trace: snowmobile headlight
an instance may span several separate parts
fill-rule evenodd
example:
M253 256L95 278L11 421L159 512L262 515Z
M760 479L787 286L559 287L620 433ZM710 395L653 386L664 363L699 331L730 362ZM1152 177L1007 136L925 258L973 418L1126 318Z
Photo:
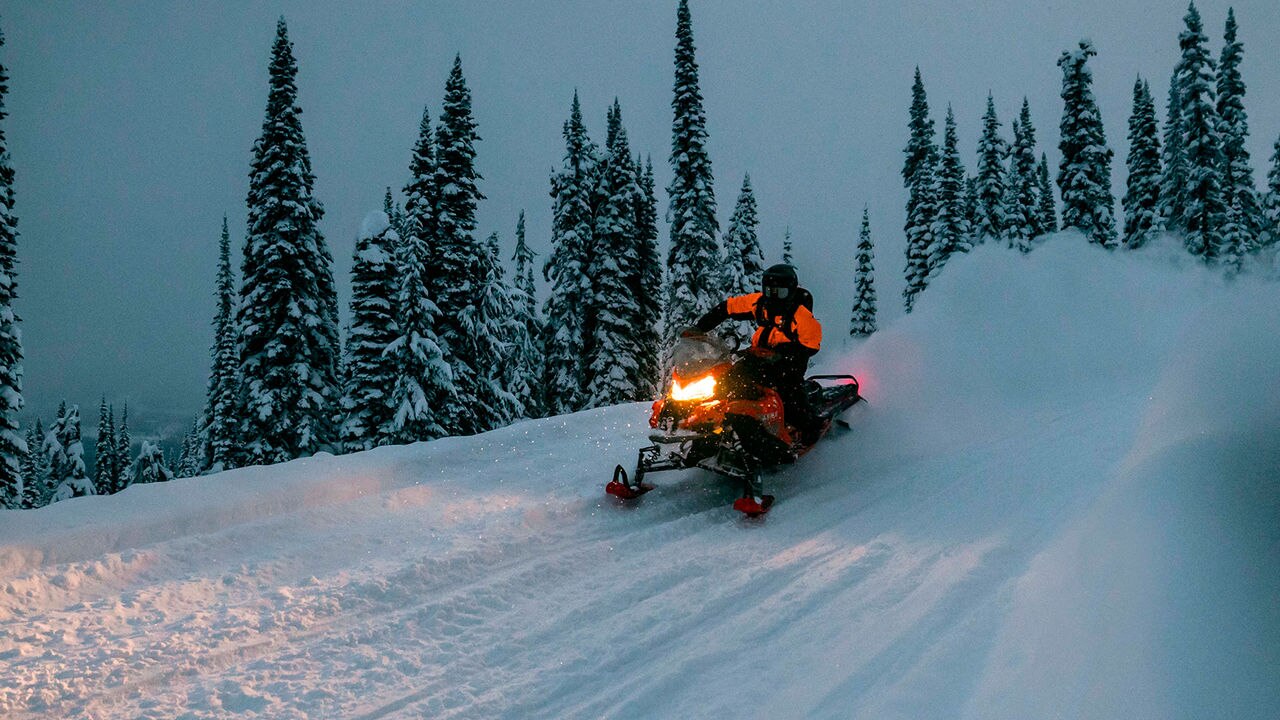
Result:
M706 400L714 397L716 383L714 375L707 375L699 379L682 385L678 377L673 378L670 394L671 399L677 401L693 401Z

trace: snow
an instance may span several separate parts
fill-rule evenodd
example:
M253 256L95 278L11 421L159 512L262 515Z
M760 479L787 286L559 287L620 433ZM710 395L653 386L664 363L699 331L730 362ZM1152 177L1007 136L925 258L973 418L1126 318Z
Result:
M820 370L858 373L871 400L842 432L766 482L780 499L764 521L743 521L728 507L737 491L701 473L651 475L658 487L634 506L619 506L602 492L615 462L628 463L646 435L648 407L642 403L517 424L491 433L136 487L114 496L72 499L38 511L0 511L0 716L126 718L302 717L493 718L574 717L1105 718L1277 717L1280 711L1280 389L1274 382L1280 339L1276 285L1169 261L1172 240L1129 254L1103 250L1077 234L1061 234L1027 255L990 245L954 257L911 314L843 352L828 347Z

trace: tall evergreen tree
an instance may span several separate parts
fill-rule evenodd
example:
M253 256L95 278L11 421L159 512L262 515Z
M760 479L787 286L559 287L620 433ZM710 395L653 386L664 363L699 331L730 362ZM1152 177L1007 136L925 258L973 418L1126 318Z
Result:
M174 479L174 473L170 470L164 457L164 453L159 444L149 441L143 441L138 457L131 467L131 483L143 483L166 482Z
M1242 271L1244 257L1253 242L1253 238L1248 229L1242 205L1242 198L1238 195L1234 197L1221 232L1221 260L1229 276L1237 275Z
M248 222L237 323L240 334L243 437L248 461L256 464L280 462L328 448L334 443L340 346L331 255L317 225L324 211L313 195L314 177L296 102L296 66L284 19L280 19L272 52L270 92L261 135L255 144L248 198Z
M551 285L544 309L545 326L543 344L545 349L544 380L547 412L552 415L573 412L584 407L587 400L585 384L586 376L585 360L588 356L587 314L592 302L592 287L587 271L593 239L591 197L595 174L595 148L588 137L575 91L570 117L562 126L566 149L561 168L550 176L553 205L552 251L543 269L544 277Z
M24 460L22 493L20 506L25 509L39 508L47 504L51 495L49 458L43 451L43 440L45 433L41 420L37 418L35 425L30 428L26 437L28 451Z
M637 362L637 353L640 343L635 331L644 319L631 288L640 275L635 208L640 187L637 179L625 128L621 126L621 112L616 101L611 116L612 131L600 183L605 198L596 215L594 230L594 249L590 256L589 274L593 284L592 304L596 308L593 337L587 362L588 406L598 407L636 400L648 393Z
M792 237L790 227L787 226L784 233L781 261L784 264L794 266Z
M435 141L428 110L424 107L419 129L419 136L413 149L409 168L410 180L403 189L406 198L403 240L407 242L410 236L416 236L421 244L420 250L423 254L423 280L429 293L438 291L437 284L438 269L434 261L436 238L436 208L439 201L438 197L436 172Z
M200 427L198 417L191 430L184 436L179 455L174 471L175 476L181 478L194 477L200 473L202 464L199 435Z
M658 215L655 182L651 157L647 159L642 173L638 159L636 165L640 191L636 199L636 238L639 261L639 275L634 280L633 292L641 315L641 324L638 330L637 366L647 395L652 395L658 389L662 349L661 335L663 315L662 311L664 274L658 246Z
M673 175L668 191L670 198L670 246L668 258L667 332L674 332L691 324L723 298L718 267L720 253L717 247L718 225L711 162L706 149L707 132L699 82L688 0L680 0L677 17L672 148L670 159Z
M1237 38L1238 28L1233 9L1229 7L1225 30L1224 45L1220 58L1217 79L1217 109L1220 120L1224 161L1224 203L1229 209L1238 200L1240 207L1239 227L1233 230L1233 239L1225 244L1231 249L1242 234L1245 241L1245 249L1255 250L1265 222L1254 179L1250 154L1247 148L1249 134L1247 114L1243 102L1246 89L1240 70L1243 54L1243 44Z
M938 153L934 140L933 120L929 116L927 98L919 69L917 66L913 85L909 125L909 140L904 151L906 156L903 171L904 185L908 192L904 230L907 237L904 297L905 310L911 312L915 296L927 286L929 271L929 253L934 242L933 229L937 211L937 193L936 180Z
M1055 201L1046 154L1042 152L1037 169L1037 190L1039 214L1039 223L1046 233L1058 230L1058 222Z
M115 429L109 413L109 408L103 395L100 404L100 414L95 445L94 470L94 480L97 494L110 494L116 492L115 479L117 474Z
M477 432L483 432L504 426L523 415L524 409L512 391L516 379L512 357L513 341L523 330L516 316L515 303L500 260L498 233L490 234L485 244L487 252L482 256L481 275L482 279L475 304L465 310L463 327L467 329L471 342L473 363L477 371L477 391L474 401Z
M1264 203L1264 231L1259 235L1259 247L1270 247L1280 243L1280 138L1277 139L1273 147L1273 153L1270 159L1272 166L1268 174L1267 190Z
M456 412L437 417L449 434L473 434L484 429L477 416L478 407L470 401L480 393L485 370L474 365L474 341L465 328L464 316L473 312L485 278L482 274L487 250L474 236L478 201L484 199L476 184L481 178L475 167L476 143L479 139L471 108L471 95L462 72L460 56L456 56L446 87L440 122L436 130L436 226L432 262L439 270L432 297L439 311L436 334L452 371L454 385L460 400Z
M391 227L394 229L398 237L403 238L408 234L406 218L404 210L399 203L395 201L390 186L385 189L383 211L389 219Z
M1024 98L1019 117L1014 121L1014 132L1015 138L1010 157L1007 192L1004 215L1006 222L1005 234L1010 246L1026 253L1034 247L1036 239L1048 231L1042 221L1037 166L1035 132L1030 113L1029 102Z
M928 267L930 280L937 275L954 252L966 252L971 248L970 229L965 213L965 186L966 175L958 148L958 134L953 111L949 104L944 127L944 144L937 182L937 213L933 230L933 242L928 251Z
M6 137L0 124L0 507L21 505L22 461L28 451L26 441L19 428L18 416L24 405L22 392L23 350L18 317L13 307L17 294L17 218L14 212L15 191L14 186L15 173L10 161ZM5 67L0 64L0 123L6 118L5 100L8 90L8 75ZM0 49L4 44L4 37L0 32Z
M723 240L725 252L724 267L726 272L725 291L727 295L734 296L757 292L760 286L764 269L764 259L757 233L758 222L757 206L749 176L744 174L744 180ZM737 340L739 346L745 346L750 340L751 328L736 323L723 332Z
M219 250L219 261L215 290L217 305L214 321L214 341L211 351L212 359L202 428L203 454L210 464L209 469L215 472L234 467L238 450L238 435L239 423L237 399L240 391L239 374L238 329L236 324L235 281L230 259L230 239L227 220L224 215ZM117 481L124 472L116 468L113 475ZM118 458L122 468L128 465L127 458Z
M402 444L437 438L449 433L441 416L459 404L450 365L445 357L435 332L440 311L430 298L426 283L425 242L419 232L413 232L401 243L398 256L399 284L396 306L398 335L385 350L396 373L390 399L394 414L375 444ZM411 226L417 223L411 216Z
M1180 58L1171 76L1166 106L1166 119L1163 138L1159 212L1162 228L1171 231L1185 232L1186 225L1184 195L1187 179L1185 140L1183 129L1182 107L1184 66L1185 60Z
M873 265L874 251L871 235L868 209L864 206L862 221L856 258L855 285L855 300L853 305L850 326L850 335L854 337L864 337L873 334L876 330L877 301L874 280L874 269Z
M81 422L78 405L66 409L65 405L59 409L57 421L46 437L46 453L50 459L51 471L51 483L54 487L53 501L59 501L75 497L93 495L97 492L94 483L87 475L83 454L83 444L81 438Z
M1225 164L1219 128L1221 121L1217 111L1216 94L1215 64L1206 46L1208 39L1204 33L1199 13L1192 3L1185 18L1186 28L1180 35L1182 54L1182 73L1179 79L1181 96L1181 119L1186 177L1182 194L1186 227L1185 244L1189 252L1208 263L1214 262L1222 253L1222 231L1229 209L1225 202L1223 169Z
M1113 153L1107 145L1101 118L1092 90L1092 71L1087 65L1088 59L1098 53L1089 40L1081 40L1077 50L1064 51L1057 62L1063 71L1062 97L1064 108L1060 129L1060 149L1062 153L1062 162L1057 176L1063 204L1062 223L1064 228L1078 228L1092 242L1111 249L1117 244L1114 217L1114 200L1111 190L1110 165Z
M512 341L511 358L513 384L510 388L523 408L524 417L539 417L543 414L542 385L542 356L537 344L543 329L537 309L536 290L533 272L535 254L526 243L525 213L521 209L516 228L516 246L512 260L516 263L515 267L513 299L517 321L523 329Z
M401 241L388 216L380 211L366 217L355 246L351 276L352 292L346 378L342 406L345 415L341 433L343 448L348 452L370 449L388 438L388 426L395 414L390 399L397 372L386 349L400 334L396 316L398 289L398 270L396 256Z
M1000 239L1007 223L1004 212L1006 190L1005 161L1009 151L1008 145L999 133L1001 125L996 112L993 96L989 92L978 148L977 184L978 200L978 222L974 229L975 244L981 244L990 239Z
M1134 89L1133 109L1129 121L1129 149L1126 161L1128 176L1125 194L1122 201L1125 217L1123 247L1133 249L1141 247L1151 240L1162 227L1159 208L1161 169L1160 162L1159 131L1154 102L1146 81L1138 77Z
M132 480L129 470L132 460L132 441L128 424L128 407L127 403L123 406L120 424L117 426L116 437L117 443L116 460L117 464L116 468L117 474L115 486L118 492L128 486Z

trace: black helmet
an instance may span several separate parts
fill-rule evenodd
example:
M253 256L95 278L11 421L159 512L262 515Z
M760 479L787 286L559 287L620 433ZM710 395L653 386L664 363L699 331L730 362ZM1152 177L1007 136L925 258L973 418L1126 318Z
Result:
M766 299L773 300L785 300L792 299L798 286L798 278L795 268L787 264L776 264L765 270L762 278L763 294Z

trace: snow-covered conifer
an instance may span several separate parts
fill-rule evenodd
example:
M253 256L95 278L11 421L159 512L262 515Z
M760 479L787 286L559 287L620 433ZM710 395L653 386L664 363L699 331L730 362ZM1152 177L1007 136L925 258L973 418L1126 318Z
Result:
M1233 200L1232 205L1227 214L1226 219L1221 231L1221 252L1220 259L1229 276L1233 276L1241 272L1243 265L1243 260L1253 241L1252 237L1248 230L1240 196L1236 196Z
M1159 212L1161 228L1172 231L1184 232L1186 228L1184 194L1187 181L1185 142L1182 123L1182 83L1184 59L1180 58L1171 76L1166 106L1166 119L1163 135Z
M1004 215L1006 223L1005 234L1010 246L1026 253L1033 248L1037 239L1049 230L1042 223L1039 193L1035 132L1030 113L1029 102L1024 98L1019 117L1014 121L1014 133L1015 137L1010 156L1007 192Z
M230 239L227 220L224 215L219 249L219 261L215 290L217 305L214 321L214 341L211 351L212 358L201 434L202 454L210 465L207 469L215 472L234 467L238 450L238 431L240 422L237 403L240 389L239 372L238 333L235 316L235 280L230 259ZM121 468L127 467L127 459L122 457L117 459ZM126 472L118 470L114 473L117 480Z
M542 355L537 344L543 330L537 308L536 289L533 272L535 254L526 243L525 213L521 209L516 228L516 246L512 259L515 263L513 298L516 319L522 329L512 340L510 369L513 383L509 388L516 397L522 408L524 417L539 417L543 414L542 387Z
M1138 77L1134 87L1133 109L1129 121L1129 149L1126 161L1128 172L1125 195L1122 200L1124 211L1124 233L1121 246L1131 249L1142 247L1158 233L1162 225L1159 210L1161 169L1160 162L1159 131L1153 99L1146 81Z
M711 162L706 149L705 117L700 89L688 0L680 0L677 20L674 82L672 148L670 158L673 174L669 189L670 246L667 263L668 270L667 333L676 332L691 324L723 298L718 265L721 255L717 246L718 225Z
M990 239L1000 239L1007 223L1004 212L1006 189L1005 162L1009 149L1008 144L1000 135L1001 124L996 112L993 96L989 93L978 148L977 182L978 204L978 221L973 230L976 244L981 244Z
M49 458L43 451L43 440L45 433L41 420L37 418L34 426L30 427L26 437L28 451L25 455L23 465L23 480L20 507L27 509L42 507L47 504L51 495Z
M100 413L95 444L94 469L94 480L97 494L104 495L116 492L115 481L117 474L115 429L104 395L100 402Z
M440 121L436 129L436 160L435 187L437 192L435 246L431 248L431 264L439 270L428 289L439 313L436 319L436 335L441 342L440 348L452 370L453 384L460 401L453 413L437 415L437 419L450 435L471 434L482 430L477 420L477 407L470 401L478 395L485 370L474 365L475 359L465 352L471 345L463 319L479 301L478 296L485 278L481 274L488 250L474 235L478 201L484 199L476 184L481 178L475 166L475 143L480 139L472 112L471 95L462 72L460 56L456 56L446 85Z
M240 337L243 448L249 462L259 464L285 461L331 447L336 438L335 418L339 392L338 366L340 351L337 304L330 253L317 225L324 211L313 195L314 174L299 118L296 83L297 67L283 18L279 21L270 66L270 92L261 135L255 143L248 200L248 230L245 243L237 326Z
M970 229L965 214L965 185L966 175L958 148L958 133L952 109L949 104L944 125L944 143L937 181L937 210L933 230L933 242L928 251L928 270L930 281L938 275L953 252L967 252L971 247Z
M425 286L429 293L434 290L438 270L433 262L436 241L436 209L438 202L436 170L435 141L428 110L425 106L419 126L419 136L413 148L409 167L410 179L403 189L406 200L404 212L404 231L400 236L406 243L410 236L416 235L420 240L425 266L422 270Z
M447 429L440 419L441 415L454 412L459 402L453 383L452 370L444 355L434 329L437 325L439 310L429 297L425 282L425 243L418 232L413 232L400 244L399 267L399 292L397 300L397 325L399 334L386 349L396 373L391 392L391 406L394 411L390 424L375 444L402 444L437 438L447 434ZM410 224L417 223L410 215Z
M1086 63L1097 53L1090 40L1081 40L1077 49L1063 52L1057 62L1063 71L1062 96L1064 107L1060 128L1061 164L1057 175L1063 203L1062 228L1078 228L1093 242L1108 248L1116 247L1114 200L1111 190L1110 166L1113 152L1107 145L1100 114L1092 90L1092 72Z
M1185 18L1186 28L1179 36L1182 55L1180 82L1182 136L1184 143L1185 183L1182 194L1186 234L1184 239L1187 250L1207 263L1215 262L1222 253L1222 231L1229 209L1225 201L1224 157L1219 129L1221 121L1217 111L1215 65L1207 47L1208 37L1204 34L1200 15L1192 3Z
M0 506L6 504L15 507L21 504L22 460L28 451L25 439L19 430L18 415L24 405L22 392L23 350L18 318L13 307L17 294L17 218L14 212L14 172L7 149L7 139L0 124ZM7 116L4 103L8 90L7 68L0 64L0 122ZM0 33L0 49L4 44L4 36Z
M876 331L877 302L874 281L874 269L873 265L874 251L871 234L868 208L864 207L856 258L855 285L855 299L852 310L850 326L850 335L854 337L864 337L870 335Z
M482 432L504 426L523 416L525 410L515 392L528 393L516 385L526 379L519 377L515 353L516 340L526 332L517 315L512 288L506 280L500 257L498 233L493 232L484 243L487 251L482 259L480 288L476 303L467 309L464 325L467 329L471 345L468 351L478 372L477 394L474 403L478 431Z
M1037 169L1037 191L1040 227L1047 233L1054 232L1058 229L1058 222L1055 198L1050 178L1050 173L1046 154L1042 152Z
M1220 58L1217 77L1217 110L1219 115L1224 159L1224 204L1230 208L1238 199L1240 207L1239 227L1232 230L1237 239L1242 233L1245 239L1245 248L1249 251L1256 250L1265 222L1254 179L1250 154L1247 148L1249 133L1247 114L1243 102L1246 89L1240 70L1243 54L1243 45L1237 37L1238 29L1233 9L1229 7L1225 30L1224 45ZM1233 240L1223 243L1229 248L1234 247Z
M594 228L594 249L589 255L588 273L593 287L594 325L586 366L588 407L600 407L638 399L646 393L637 362L638 339L635 330L642 317L631 287L640 272L636 240L635 209L639 188L625 128L621 124L621 112L616 100L611 115L611 142L607 147L599 185L604 200L597 210Z
M81 420L78 406L65 407L65 403L60 407L58 418L46 437L45 444L46 453L50 459L51 471L51 482L54 487L53 501L59 501L70 498L96 494L96 489L92 479L88 478L83 457L83 446L81 438Z
M938 162L938 153L934 140L934 124L929 115L927 99L919 68L917 66L913 83L909 125L909 140L904 151L906 155L903 171L904 185L908 192L904 230L907 238L905 275L906 283L903 291L905 310L910 313L916 295L927 286L929 271L929 252L934 242L933 229L937 211L936 175Z
M659 235L656 187L651 159L647 158L642 173L638 159L636 165L640 191L636 199L636 237L639 274L634 280L633 292L641 315L636 334L638 344L637 367L647 395L652 395L658 388L662 350L661 336L663 316L662 308L664 271L658 246Z
M1264 203L1264 231L1260 234L1258 243L1259 247L1269 247L1280 244L1280 138L1277 139L1273 147L1273 153L1270 159L1272 166L1268 174L1268 180Z
M132 483L149 483L170 481L174 478L174 474L167 465L163 451L159 444L149 441L143 441L139 455L131 468Z
M793 247L791 229L787 226L784 233L784 237L782 245L782 250L781 263L794 266L793 253Z
M749 176L744 174L743 183L723 239L725 254L725 293L731 297L759 291L764 268L764 258L757 234L758 221L757 206ZM749 341L752 329L741 323L734 323L722 331L727 336L736 338L739 345L745 347Z
M396 317L398 286L397 250L401 241L388 215L375 211L365 218L355 246L351 274L352 294L345 383L342 406L344 414L341 435L344 451L351 452L369 449L386 440L388 425L395 413L389 400L397 372L386 349L400 335Z
M591 200L595 174L595 149L588 136L582 117L578 96L575 91L570 118L562 125L566 148L561 168L551 174L551 191L553 210L551 252L543 269L544 277L551 285L544 309L545 326L543 344L545 349L544 380L546 411L552 415L573 412L586 406L586 360L589 351L587 332L592 289L587 271L593 239Z
M132 441L128 424L128 407L127 403L123 406L121 419L116 431L117 448L116 453L116 466L117 474L115 484L116 492L122 490L131 483L132 477L129 470L132 460Z

